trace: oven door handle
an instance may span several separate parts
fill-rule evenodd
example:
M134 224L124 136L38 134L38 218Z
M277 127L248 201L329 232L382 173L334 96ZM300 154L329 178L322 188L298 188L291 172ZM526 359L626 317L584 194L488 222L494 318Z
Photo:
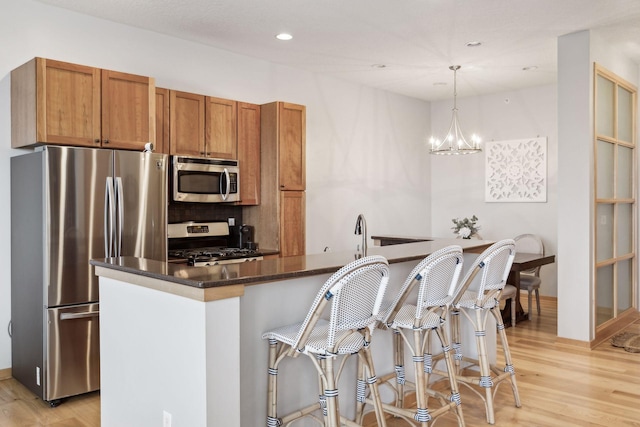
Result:
M224 192L222 188L223 182L221 182L221 187L220 189L223 202L224 201L226 201L230 193L230 176L227 168L224 168L223 172L224 174L225 180L224 178L224 183L226 183L226 190L225 188Z

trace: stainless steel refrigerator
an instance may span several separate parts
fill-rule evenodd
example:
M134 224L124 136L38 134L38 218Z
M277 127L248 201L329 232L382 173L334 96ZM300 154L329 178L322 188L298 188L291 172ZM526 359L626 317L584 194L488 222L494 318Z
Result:
M54 407L62 398L99 389L99 306L98 281L88 260L120 256L132 256L163 260L167 258L167 156L162 154L85 148L46 146L37 151L11 158L11 230L12 376Z

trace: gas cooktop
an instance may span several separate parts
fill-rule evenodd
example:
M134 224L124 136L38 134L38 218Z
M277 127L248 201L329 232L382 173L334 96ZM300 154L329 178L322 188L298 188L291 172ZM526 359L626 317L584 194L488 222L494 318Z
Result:
M253 261L263 259L262 253L255 249L243 248L238 248L223 246L228 243L229 229L226 222L186 222L188 223L170 224L168 229L169 243L168 257L170 262L182 262L192 266L205 266Z

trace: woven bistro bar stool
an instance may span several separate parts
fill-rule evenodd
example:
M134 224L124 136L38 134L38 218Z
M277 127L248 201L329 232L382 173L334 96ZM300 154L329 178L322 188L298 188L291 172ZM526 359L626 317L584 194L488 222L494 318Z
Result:
M463 288L468 287L455 298L452 304L451 330L457 370L457 377L461 384L467 386L485 402L487 423L495 424L494 409L494 398L501 381L509 380L517 408L521 406L512 360L500 308L500 300L515 254L515 244L513 240L507 239L496 243L480 254L461 282ZM486 346L497 344L486 341L486 326L489 313L492 314L497 324L497 332L501 342L506 366L500 367L490 363ZM462 356L459 321L461 312L474 328L477 348L477 359Z
M440 416L450 411L455 414L461 427L465 426L449 339L446 326L450 305L453 301L463 265L463 254L460 246L454 245L435 252L418 263L408 276L387 312L382 324L394 332L393 338L395 374L384 377L385 383L395 389L396 399L395 405L382 404L385 411L405 419L412 425L428 426ZM445 379L449 380L449 390L442 392L428 388L432 357L430 347L431 332L436 333L441 345L446 367ZM415 383L410 383L405 379L404 364L404 347L410 350L414 367ZM416 392L416 408L404 408L404 396L407 385ZM428 408L428 398L434 398L440 403L437 407Z
M339 375L348 356L357 354L359 363L364 367L361 372L370 392L379 427L386 427L369 346L372 332L377 326L379 318L378 314L389 278L388 260L381 256L370 256L358 259L341 268L326 281L317 294L304 321L265 332L262 337L268 339L269 349L267 427L288 426L293 421L303 417L310 417L323 426L337 427L343 424L354 426L360 424L340 416L338 400L338 389ZM318 402L283 416L278 414L277 389L278 367L286 357L296 357L302 354L309 357L318 373L320 395ZM344 356L338 369L334 366L339 356Z

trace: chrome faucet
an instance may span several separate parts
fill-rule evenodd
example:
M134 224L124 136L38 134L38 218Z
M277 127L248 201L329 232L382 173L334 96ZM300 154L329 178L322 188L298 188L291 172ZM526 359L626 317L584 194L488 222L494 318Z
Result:
M359 214L357 218L354 234L358 235L362 235L362 253L365 257L367 254L367 237L366 222L365 218L363 214Z

